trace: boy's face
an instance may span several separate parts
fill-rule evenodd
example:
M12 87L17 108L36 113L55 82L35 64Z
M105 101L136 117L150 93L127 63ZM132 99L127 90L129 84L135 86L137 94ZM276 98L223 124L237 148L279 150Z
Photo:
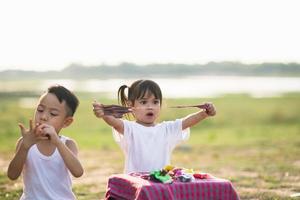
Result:
M59 132L62 128L67 126L72 122L73 118L67 115L65 100L64 102L63 100L61 104L54 94L50 93L44 93L46 94L42 95L37 106L35 113L35 124L45 124L50 125L54 127L57 133L59 133Z

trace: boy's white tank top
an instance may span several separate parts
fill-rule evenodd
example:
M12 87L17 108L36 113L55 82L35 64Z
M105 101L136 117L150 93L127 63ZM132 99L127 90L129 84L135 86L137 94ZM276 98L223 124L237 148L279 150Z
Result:
M64 163L64 162L57 149L57 147L54 152L51 156L45 156L38 150L37 145L33 145L30 149L27 156L26 162L23 169L23 180L24 184L23 193L20 200L72 200L77 199L72 191L72 184L70 175L68 170ZM60 140L65 144L68 138L64 136L60 136Z

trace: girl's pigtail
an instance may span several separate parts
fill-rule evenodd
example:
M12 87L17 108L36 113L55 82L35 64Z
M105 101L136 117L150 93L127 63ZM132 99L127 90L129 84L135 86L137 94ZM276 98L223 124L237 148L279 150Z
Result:
M129 89L127 85L122 85L118 90L118 99L119 105L121 102L121 105L125 106L129 106L127 104L128 99L126 95L125 94L125 89L127 88Z

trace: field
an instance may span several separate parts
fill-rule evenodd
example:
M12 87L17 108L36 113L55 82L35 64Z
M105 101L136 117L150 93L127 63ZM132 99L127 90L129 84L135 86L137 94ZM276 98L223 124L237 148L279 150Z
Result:
M191 129L191 136L188 142L182 144L173 152L172 165L184 167L211 173L215 176L231 180L242 200L261 199L265 200L274 199L296 199L289 196L300 192L300 94L287 94L281 97L265 98L254 98L242 95L227 95L222 97L209 99L166 99L163 103L162 113L160 120L170 120L182 117L197 110L189 109L182 110L168 108L173 105L186 105L210 101L214 103L217 108L217 116L206 120ZM80 93L80 106L76 114L76 119L72 126L62 132L63 134L73 138L77 141L80 149L80 159L85 169L85 173L83 177L74 180L74 190L79 200L101 199L104 195L107 179L110 174L123 172L123 155L111 136L111 128L95 117L92 112L91 105L94 98L98 99L103 103L111 104L117 102L101 97L101 94ZM13 156L15 143L20 134L17 123L21 122L27 124L33 113L32 103L36 103L37 94L7 93L0 93L0 100L0 191L0 199L18 199L22 191L22 183L20 178L16 181L10 181L5 174L9 161Z

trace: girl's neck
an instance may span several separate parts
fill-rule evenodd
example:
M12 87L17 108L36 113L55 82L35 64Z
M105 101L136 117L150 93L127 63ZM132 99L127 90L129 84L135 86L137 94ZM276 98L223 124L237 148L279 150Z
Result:
M155 122L151 123L146 123L136 120L136 124L137 123L144 126L148 127L152 127L156 125Z

